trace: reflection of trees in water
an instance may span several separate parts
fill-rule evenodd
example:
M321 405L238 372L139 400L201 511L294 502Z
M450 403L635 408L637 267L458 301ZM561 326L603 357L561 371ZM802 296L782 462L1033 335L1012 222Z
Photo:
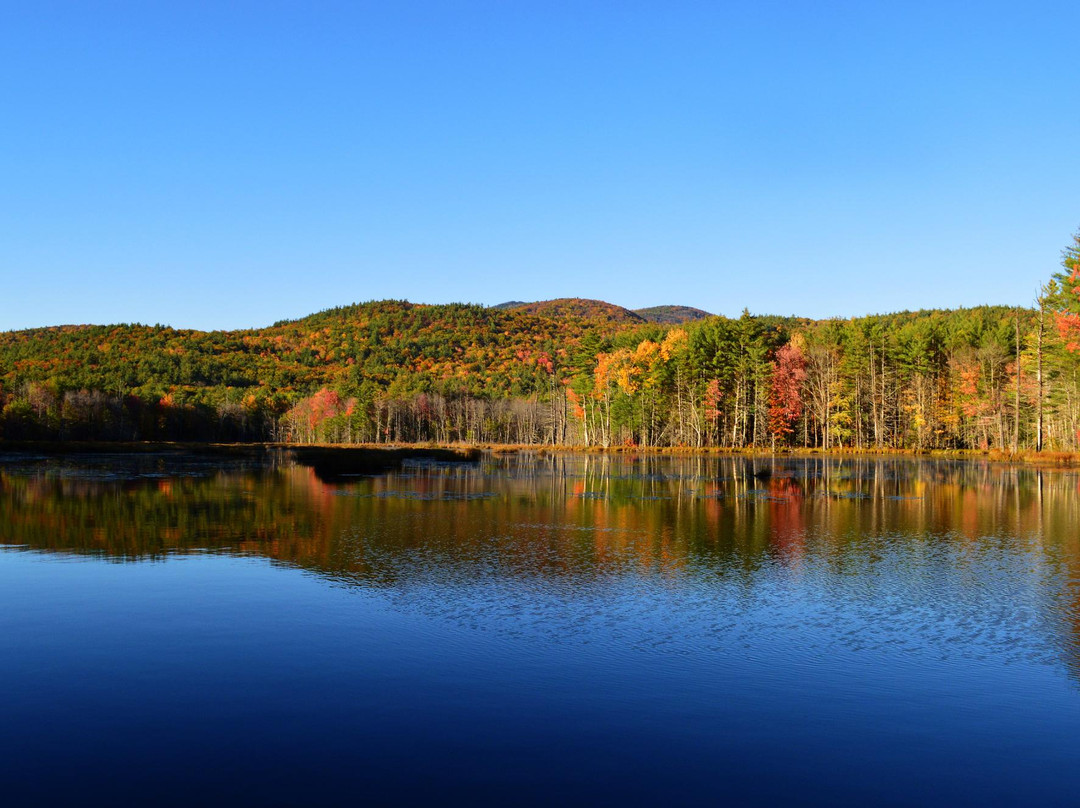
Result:
M675 563L722 550L752 556L804 547L815 536L814 552L829 554L856 547L865 537L900 532L912 541L969 540L1006 535L1042 541L1067 538L1080 513L1076 476L988 464L819 458L773 460L768 477L752 477L753 464L742 458L574 455L496 457L479 466L411 465L402 472L325 484L305 467L203 476L144 477L116 480L89 475L0 473L1 523L7 543L133 558L177 550L235 547L272 556L282 544L307 551L344 540L451 548L487 545L493 536L590 533L590 543L607 551L633 546L647 556L651 547Z
M363 586L392 587L411 581L477 581L495 578L568 586L613 578L730 583L750 592L768 575L818 575L826 583L855 575L884 588L886 573L923 594L961 601L976 589L986 596L998 568L1009 568L1009 586L1035 590L1042 619L1059 626L1073 670L1080 666L1080 549L1074 525L1080 524L1078 475L976 462L814 458L669 457L555 454L495 456L478 466L412 465L397 473L330 484L317 480L311 469L295 466L270 470L115 480L85 473L0 473L0 541L41 550L96 554L116 560L159 558L170 553L215 550L254 554ZM1004 587L1000 594L1003 608L1015 594Z

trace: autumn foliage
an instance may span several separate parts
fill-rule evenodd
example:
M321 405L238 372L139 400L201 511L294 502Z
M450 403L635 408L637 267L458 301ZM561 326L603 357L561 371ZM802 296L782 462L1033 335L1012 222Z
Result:
M1062 264L1065 271L1057 275L1061 288L1061 309L1056 312L1056 323L1061 339L1065 342L1067 349L1073 352L1080 351L1080 232L1074 238L1073 245L1064 251Z
M780 348L773 363L769 383L769 400L768 404L769 432L774 439L781 442L786 441L794 431L794 426L803 413L802 389L807 377L806 362L801 350L795 342L789 342Z
M1036 310L989 306L952 311L933 310L824 321L769 316L709 317L675 325L644 321L636 313L597 301L569 299L497 308L384 301L344 306L254 331L202 332L143 325L69 326L0 333L0 437L25 439L294 441L299 442L476 442L590 445L925 449L994 448L1036 444L1040 412L1046 448L1075 449L1080 418L1080 249L1078 236Z

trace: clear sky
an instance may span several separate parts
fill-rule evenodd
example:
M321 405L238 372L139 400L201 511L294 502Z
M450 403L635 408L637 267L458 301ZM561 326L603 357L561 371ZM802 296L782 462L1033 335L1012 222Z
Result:
M389 298L438 303L596 297L629 307L682 303L733 316L743 310L817 317L986 303L1029 304L1080 225L1080 2L767 2L454 0L358 2L67 2L0 0L0 330L65 323L143 322L202 328L248 328L354 301Z

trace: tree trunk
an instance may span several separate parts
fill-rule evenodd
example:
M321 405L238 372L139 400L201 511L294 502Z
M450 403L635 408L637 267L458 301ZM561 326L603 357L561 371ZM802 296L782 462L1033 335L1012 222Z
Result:
M1016 365L1015 370L1016 375L1014 405L1014 424L1012 450L1014 452L1018 451L1019 445L1020 405L1020 386L1021 382L1020 349L1020 331L1019 310L1015 314Z

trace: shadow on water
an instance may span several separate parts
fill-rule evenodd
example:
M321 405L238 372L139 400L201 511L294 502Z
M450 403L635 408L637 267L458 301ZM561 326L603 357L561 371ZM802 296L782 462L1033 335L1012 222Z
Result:
M400 469L407 462L424 462L450 464L475 463L480 461L482 454L478 449L458 449L407 447L385 448L296 446L285 451L285 456L298 464L312 468L319 480L329 483L341 482L351 477L376 475Z

